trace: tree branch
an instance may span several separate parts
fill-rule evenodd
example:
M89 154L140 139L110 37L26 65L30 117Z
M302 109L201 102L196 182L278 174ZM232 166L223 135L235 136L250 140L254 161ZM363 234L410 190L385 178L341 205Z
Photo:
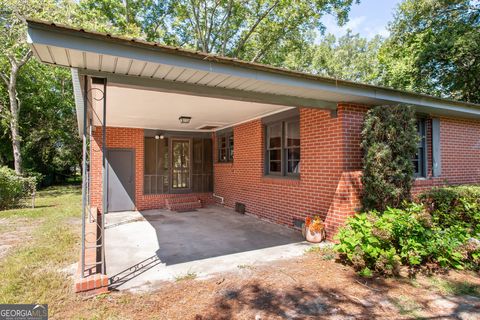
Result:
M2 73L0 73L0 77L8 87L9 83L9 82L7 77Z
M236 57L240 51L241 51L248 40L258 26L266 17L279 3L279 1L278 0L260 16L252 26L245 36L239 43L236 48L234 52L234 56Z

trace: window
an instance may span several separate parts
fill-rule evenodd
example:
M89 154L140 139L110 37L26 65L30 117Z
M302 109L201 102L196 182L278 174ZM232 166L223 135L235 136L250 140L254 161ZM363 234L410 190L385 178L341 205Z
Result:
M416 177L426 177L426 138L425 119L417 119L417 131L419 135L420 139L418 145L417 151L413 159L414 168L414 172Z
M218 162L233 162L234 156L234 141L233 132L230 132L226 133L220 134L219 133L217 142L218 154Z
M295 119L285 120L266 125L266 164L265 173L270 175L291 176L298 176L300 172L300 123L298 118L293 118Z

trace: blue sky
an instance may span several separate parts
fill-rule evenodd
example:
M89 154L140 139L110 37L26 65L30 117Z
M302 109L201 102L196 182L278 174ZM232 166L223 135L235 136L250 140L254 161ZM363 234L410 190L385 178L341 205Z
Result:
M345 25L341 27L338 26L336 20L333 16L326 16L323 18L323 22L327 29L326 30L327 33L332 33L336 36L340 36L345 34L347 29L351 29L354 33L358 33L362 36L370 39L377 34L384 36L388 36L387 26L388 22L392 20L394 11L398 4L401 3L401 0L360 0L360 4L353 4L349 14L349 22Z

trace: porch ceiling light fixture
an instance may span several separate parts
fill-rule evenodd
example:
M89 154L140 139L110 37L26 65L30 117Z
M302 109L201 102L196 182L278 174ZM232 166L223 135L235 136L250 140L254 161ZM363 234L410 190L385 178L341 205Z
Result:
M189 124L192 118L193 117L187 116L180 116L179 119L180 123L183 124Z

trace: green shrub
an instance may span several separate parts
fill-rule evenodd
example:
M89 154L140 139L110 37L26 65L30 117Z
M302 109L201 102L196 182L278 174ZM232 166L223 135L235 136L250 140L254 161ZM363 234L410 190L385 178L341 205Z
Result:
M0 167L0 210L18 206L21 200L31 195L31 194L35 189L35 179L31 177L25 177L19 176L12 170L7 167Z
M346 226L340 230L337 236L339 243L334 247L347 262L351 263L357 270L361 270L361 274L366 274L370 271L390 275L398 274L400 265L404 265L413 269L426 263L431 267L464 269L468 268L477 269L478 265L480 252L477 244L469 242L471 237L470 230L461 224L444 227L441 223L436 222L422 204L409 203L404 209L396 209L388 208L383 212L372 211L355 215L349 219Z
M480 186L454 186L450 187L435 188L418 195L419 202L423 203L431 215L435 224L447 227L455 226L459 225L465 228L476 237L480 237Z
M364 152L362 182L363 188L362 203L365 210L375 209L381 211L385 210L387 206L398 207L406 200L410 198L410 191L414 177L414 168L412 160L417 150L418 136L414 111L411 107L398 105L400 106L379 106L369 110L365 118L362 131L362 141L361 145Z

